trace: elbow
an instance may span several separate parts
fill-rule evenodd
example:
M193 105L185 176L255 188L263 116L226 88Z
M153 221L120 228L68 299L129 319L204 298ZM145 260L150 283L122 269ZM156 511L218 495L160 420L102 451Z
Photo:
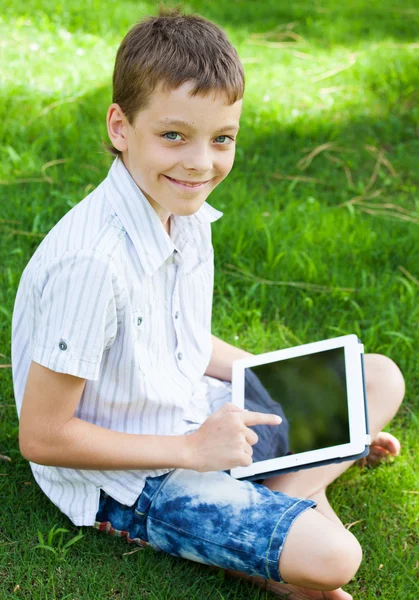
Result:
M46 457L45 448L38 442L34 436L26 435L22 434L22 432L19 432L19 447L21 455L27 460L34 463L42 465L47 465L48 461Z

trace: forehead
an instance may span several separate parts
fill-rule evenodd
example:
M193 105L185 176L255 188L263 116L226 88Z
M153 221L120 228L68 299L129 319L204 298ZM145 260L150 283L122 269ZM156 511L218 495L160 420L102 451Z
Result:
M174 90L164 89L161 85L156 88L152 94L147 107L138 114L138 119L145 122L161 125L165 123L180 126L180 122L186 122L194 128L208 128L224 126L230 126L238 129L242 106L242 99L233 104L229 104L227 95L221 91L212 91L204 96L199 95L191 96L190 92L193 88L193 83L187 82Z

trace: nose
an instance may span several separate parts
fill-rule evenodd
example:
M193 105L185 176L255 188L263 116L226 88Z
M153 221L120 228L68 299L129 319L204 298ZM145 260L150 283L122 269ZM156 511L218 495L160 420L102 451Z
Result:
M183 165L185 170L189 171L193 170L202 173L206 173L212 170L213 166L212 153L211 149L205 144L200 144L198 145L191 145L186 156L184 158Z

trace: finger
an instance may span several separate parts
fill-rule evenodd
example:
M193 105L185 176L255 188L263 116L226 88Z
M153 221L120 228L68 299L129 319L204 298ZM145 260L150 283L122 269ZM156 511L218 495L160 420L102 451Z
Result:
M247 444L246 445L246 446L244 450L246 454L248 454L250 456L254 455L253 454L253 449L251 445Z
M257 443L259 438L258 439L258 435L252 430L246 427L244 432L245 438L248 443L248 444L253 445Z
M248 426L262 424L277 425L282 422L282 418L277 415L273 414L268 414L256 412L249 411L249 412L245 411L241 416L244 424Z

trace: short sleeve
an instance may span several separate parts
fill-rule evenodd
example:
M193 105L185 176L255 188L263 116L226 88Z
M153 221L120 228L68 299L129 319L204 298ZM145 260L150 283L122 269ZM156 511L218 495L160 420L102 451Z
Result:
M112 259L91 250L80 250L76 252L68 252L48 265L38 277L37 289L38 305L32 360L52 370L91 380L97 380L104 351L110 348L117 334L117 311L116 298L118 294L115 270Z

